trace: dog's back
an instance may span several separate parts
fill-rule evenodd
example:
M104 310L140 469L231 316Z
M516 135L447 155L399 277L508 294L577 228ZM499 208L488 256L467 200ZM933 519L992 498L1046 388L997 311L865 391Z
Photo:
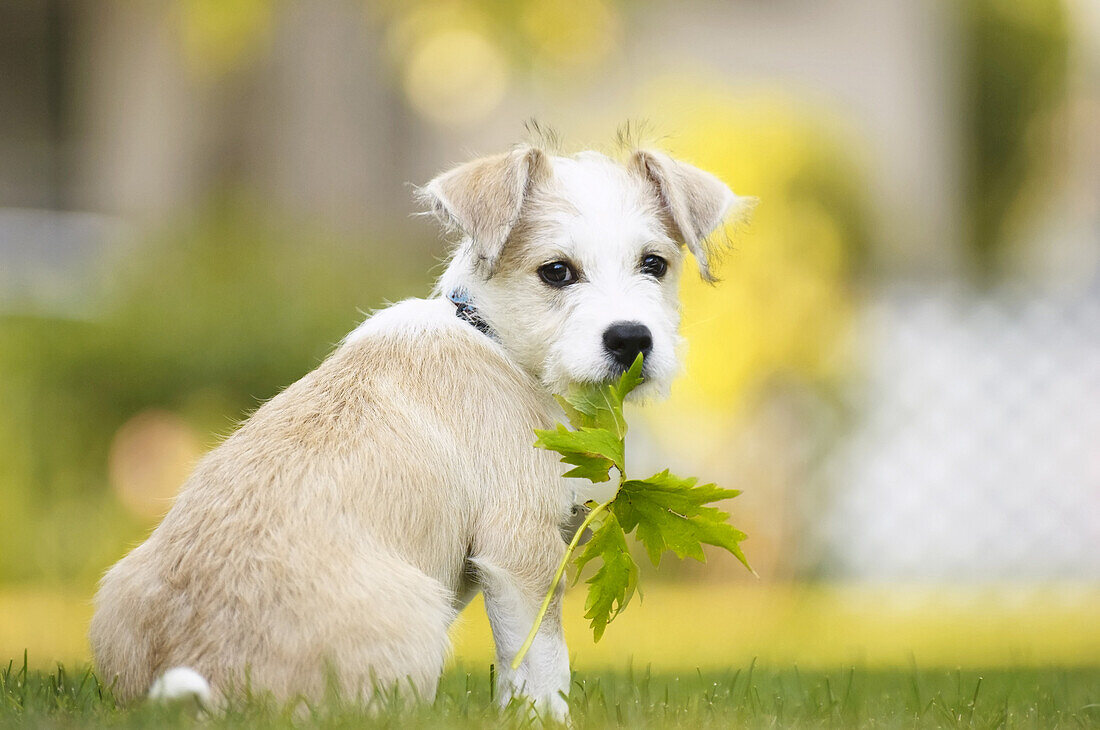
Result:
M484 335L455 317L450 302L411 300L382 311L352 335L314 371L260 408L240 429L200 462L166 518L149 539L106 573L100 588L90 637L99 669L123 700L143 694L158 675L178 665L196 669L219 692L246 680L281 697L320 695L329 669L351 695L410 677L422 696L431 696L447 649L446 632L456 610L476 521L492 518L504 502L558 519L563 506L553 492L537 486L554 482L560 472L553 458L530 447L532 428L547 426L547 396Z

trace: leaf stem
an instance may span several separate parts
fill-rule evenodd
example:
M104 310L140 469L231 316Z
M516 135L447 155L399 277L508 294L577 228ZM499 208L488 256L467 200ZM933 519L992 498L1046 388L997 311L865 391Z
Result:
M568 564L584 532L598 515L607 509L616 497L612 497L611 499L598 505L591 510L574 535L565 552L530 631L511 664L512 670L517 670L526 654L532 645L543 620L548 610L554 594L566 570Z

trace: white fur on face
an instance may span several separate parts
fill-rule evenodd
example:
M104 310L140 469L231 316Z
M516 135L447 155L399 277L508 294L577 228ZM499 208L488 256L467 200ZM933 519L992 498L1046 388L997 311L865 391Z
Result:
M586 152L570 158L552 157L553 179L546 189L532 192L521 224L506 246L499 268L488 280L473 271L465 241L441 282L441 288L464 287L512 357L555 392L562 392L570 383L610 381L623 370L606 351L602 335L613 324L623 322L639 323L649 328L654 343L645 361L643 394L663 394L678 370L679 322L678 282L683 254L662 223L657 198L647 182L602 154ZM541 281L537 268L553 261L566 261L576 269L580 281L560 289ZM642 259L651 253L668 261L668 272L659 280L641 271Z

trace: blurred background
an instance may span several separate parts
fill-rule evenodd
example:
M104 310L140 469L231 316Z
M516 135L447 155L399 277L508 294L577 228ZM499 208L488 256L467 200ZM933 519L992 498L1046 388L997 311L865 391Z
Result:
M662 668L741 664L753 658L788 664L1100 664L1100 6L1092 0L681 0L675 3L616 0L199 0L155 1L14 0L0 3L0 661L29 652L31 665L88 659L84 635L96 579L155 525L192 464L259 403L315 366L372 307L428 291L445 249L432 222L416 217L409 186L473 155L498 152L523 139L528 117L556 127L569 149L614 149L615 130L630 121L653 143L722 177L737 193L761 198L753 224L735 233L715 288L685 276L686 371L668 402L632 413L632 462L641 471L669 467L745 491L730 507L759 580L718 554L707 565L666 563L643 577L644 602L632 605L596 648L588 640L578 588L566 609L577 666L652 662ZM489 661L485 619L474 605L455 636L460 661Z

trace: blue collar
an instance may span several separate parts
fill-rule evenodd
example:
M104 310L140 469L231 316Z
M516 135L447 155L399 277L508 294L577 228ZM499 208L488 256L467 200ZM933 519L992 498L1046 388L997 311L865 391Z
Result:
M455 305L457 317L471 325L479 331L493 339L497 339L496 335L490 326L480 315L477 309L471 302L468 291L460 288L452 290L447 296L449 300Z

